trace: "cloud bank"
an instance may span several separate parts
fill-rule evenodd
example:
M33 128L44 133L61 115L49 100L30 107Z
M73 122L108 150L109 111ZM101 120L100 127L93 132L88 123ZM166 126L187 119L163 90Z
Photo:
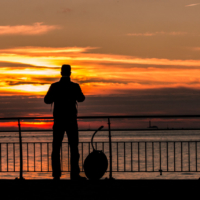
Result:
M131 93L132 90L139 89L177 88L182 87L194 89L200 88L200 80L199 76L200 72L200 60L178 60L155 58L142 58L131 56L127 56L112 54L108 54L92 53L91 50L96 48L90 47L63 47L59 48L37 47L18 47L20 48L0 49L0 76L1 80L0 85L0 89L1 95L16 94L25 94L44 95L48 89L49 85L53 82L59 81L60 77L60 69L62 64L70 64L72 67L72 80L79 83L86 95L99 95L118 94Z

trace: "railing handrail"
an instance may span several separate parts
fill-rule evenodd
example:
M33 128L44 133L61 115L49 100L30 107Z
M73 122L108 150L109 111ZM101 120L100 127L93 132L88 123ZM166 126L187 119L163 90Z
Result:
M77 116L77 119L81 119L96 118L200 118L200 115L109 115L107 116ZM8 117L0 118L0 120L10 120L27 119L53 119L53 115L52 117Z

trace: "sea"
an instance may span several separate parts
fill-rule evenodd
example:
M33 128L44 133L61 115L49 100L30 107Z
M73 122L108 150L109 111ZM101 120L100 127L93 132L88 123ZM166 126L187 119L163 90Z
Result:
M127 180L138 179L200 179L200 130L186 130L163 130L117 131L111 131L111 150L110 152L109 135L109 131L100 131L94 136L93 143L94 149L101 151L106 155L108 162L108 166L107 170L101 179L110 178ZM46 132L22 132L23 166L23 178L28 179L52 179L51 164L52 140L52 131ZM19 178L20 161L19 140L19 132L0 132L0 148L1 152L0 163L0 179L12 179ZM87 157L93 150L91 139L94 131L87 130L85 131L79 131L79 148L80 158L79 165L81 170L80 175L82 176L86 176L84 172L84 162ZM61 157L62 161L62 174L61 179L69 179L70 161L70 149L67 142L68 142L66 133L63 140ZM112 164L110 167L110 161L112 158ZM110 171L112 168L112 174Z

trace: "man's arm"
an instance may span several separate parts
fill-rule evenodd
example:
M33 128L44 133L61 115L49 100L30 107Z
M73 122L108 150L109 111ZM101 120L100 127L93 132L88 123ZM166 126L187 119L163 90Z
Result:
M78 102L82 102L86 99L85 98L84 94L83 94L81 89L79 85L77 83L77 94L76 99Z
M54 101L54 97L53 86L51 85L47 93L44 98L44 102L47 104L52 104Z

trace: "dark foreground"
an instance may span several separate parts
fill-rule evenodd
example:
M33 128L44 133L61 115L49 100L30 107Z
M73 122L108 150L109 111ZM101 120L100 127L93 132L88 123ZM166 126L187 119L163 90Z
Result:
M200 192L200 180L111 180L89 181L75 182L77 181L63 180L58 181L50 180L0 180L1 194L0 199L27 199L25 200L34 199L46 199L44 200L53 199L95 199L99 199L103 200L108 199L154 199L177 198L181 198L185 197L198 199Z

